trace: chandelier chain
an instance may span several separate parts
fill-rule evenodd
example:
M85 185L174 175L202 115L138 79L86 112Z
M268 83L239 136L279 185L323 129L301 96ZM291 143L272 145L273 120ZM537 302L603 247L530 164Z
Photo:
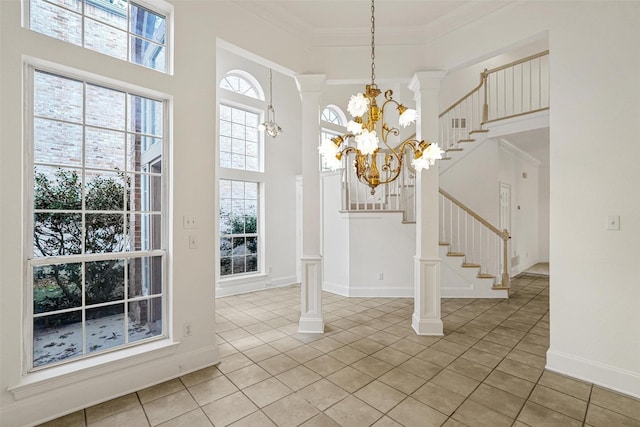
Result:
M269 89L269 106L272 106L272 69L270 69L269 72L270 72Z
M375 11L374 0L372 0L371 3L371 62L371 85L374 86L375 84Z

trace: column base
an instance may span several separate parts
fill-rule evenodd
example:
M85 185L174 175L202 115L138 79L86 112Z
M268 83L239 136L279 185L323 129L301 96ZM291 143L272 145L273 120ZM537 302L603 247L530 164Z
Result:
M301 259L302 270L301 301L300 309L301 313L298 331L301 333L324 333L324 323L322 313L322 304L321 300L322 284L322 258L319 256L303 256Z
M298 332L301 333L324 333L324 323L322 318L301 318L299 321L299 325Z
M420 319L415 312L412 317L412 327L417 335L440 336L444 336L443 329L443 322L439 319Z

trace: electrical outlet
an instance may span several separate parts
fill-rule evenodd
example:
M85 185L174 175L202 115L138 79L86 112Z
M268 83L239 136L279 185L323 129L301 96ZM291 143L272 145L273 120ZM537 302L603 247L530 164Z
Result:
M196 225L196 218L193 216L183 216L183 228L186 229L190 229L197 228Z
M183 326L183 337L190 337L192 334L192 327L191 323L185 323Z
M197 240L197 236L195 235L189 235L189 248L192 249L197 249L198 245Z

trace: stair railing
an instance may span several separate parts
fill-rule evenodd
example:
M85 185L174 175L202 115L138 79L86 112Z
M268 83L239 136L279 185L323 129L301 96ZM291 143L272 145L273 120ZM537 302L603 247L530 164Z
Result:
M465 95L440 114L440 145L446 151L462 151L460 144L474 141L474 133L487 132L484 127L487 123L542 111L549 108L549 51L547 50L498 67L484 70L480 75L480 83Z
M373 196L369 187L359 181L352 166L353 156L349 155L346 162L347 167L343 171L343 182L342 211L357 212L379 212L383 211L394 212L403 212L403 222L415 222L415 173L409 164L404 166L398 178L390 183L378 185ZM376 154L378 165L383 165L385 155L389 153L389 149L382 149ZM410 163L412 156L408 151L404 161ZM382 179L387 171L380 170Z
M471 267L477 267L479 271L478 277L491 277L495 278L494 288L505 289L510 288L510 281L508 267L508 243L510 236L507 230L501 231L486 220L442 189L440 189L439 202L439 222L440 226L439 237L441 244L449 244L449 254L461 256L464 254L464 266Z

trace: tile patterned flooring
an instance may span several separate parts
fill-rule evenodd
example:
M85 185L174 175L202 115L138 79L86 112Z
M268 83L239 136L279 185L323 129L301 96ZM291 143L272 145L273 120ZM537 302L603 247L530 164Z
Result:
M293 286L217 299L217 325L221 357L220 364L86 409L47 423L42 426L156 426L173 427L228 426L349 426L442 426L640 426L640 401L605 389L544 370L549 337L548 277L520 276L512 281L513 293L509 300L444 299L442 305L445 337L418 337L409 326L414 300L407 298L349 298L323 293L323 308L326 330L324 335L298 334L299 306L299 287Z

